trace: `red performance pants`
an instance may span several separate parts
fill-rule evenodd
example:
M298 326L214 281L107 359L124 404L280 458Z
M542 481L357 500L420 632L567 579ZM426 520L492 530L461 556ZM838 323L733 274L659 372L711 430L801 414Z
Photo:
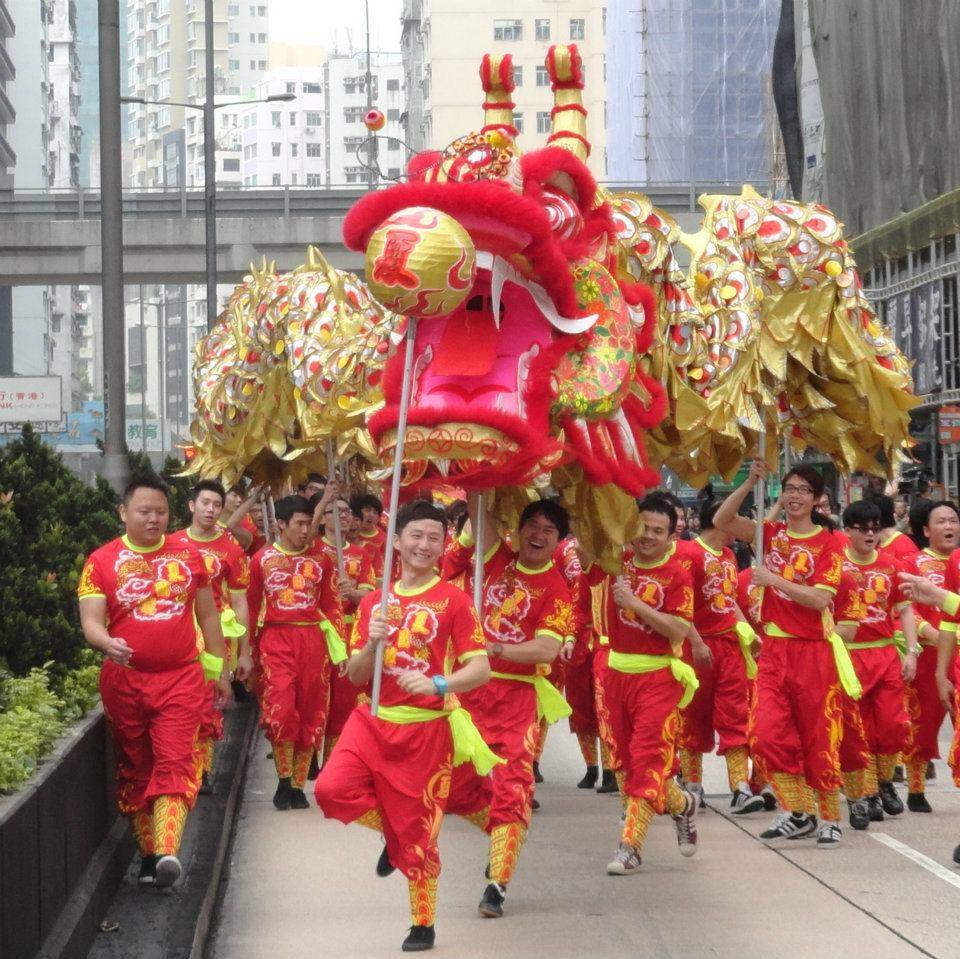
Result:
M565 697L572 710L569 720L570 731L575 734L599 736L599 729L596 711L594 668L595 653L590 650L565 665Z
M315 789L316 803L326 817L349 824L374 809L379 810L390 861L409 879L435 878L441 873L437 841L449 792L452 761L452 744L449 723L443 719L407 724L396 724L373 718L367 705L361 705L351 713L334 750L317 779Z
M330 661L324 636L318 626L282 625L265 625L260 634L258 645L262 676L260 692L261 710L261 725L272 743L291 742L299 749L322 745L327 716L330 685Z
M340 736L350 715L356 706L360 687L352 683L345 674L341 676L338 668L332 666L332 672L330 686L330 703L326 726L326 736L328 740L335 739Z
M447 813L468 816L489 805L488 832L501 825L516 823L529 826L534 785L533 764L539 740L539 726L534 686L526 682L494 678L482 686L459 697L470 713L477 728L491 750L506 762L494 766L489 777L480 777L470 763L459 766L454 770Z
M693 752L708 753L713 751L716 733L719 739L718 753L722 755L732 748L746 746L748 715L748 682L745 662L735 635L731 637L702 637L713 655L713 665L707 669L695 668L700 685L692 700L681 713L680 730L680 746Z
M684 689L667 668L640 674L626 674L607 667L604 691L604 703L613 739L613 767L625 773L624 788L627 797L645 800L659 814L664 812L668 781L673 773L679 720L678 706Z
M940 702L935 678L937 658L937 649L933 646L923 646L917 660L917 670L914 680L906 685L906 703L912 729L912 743L903 751L903 760L907 763L925 762L940 757L938 733L948 712ZM950 674L954 674L954 666L950 667Z
M895 646L861 649L851 648L851 658L864 693L858 703L866 741L869 752L876 755L894 755L908 748L910 741L910 721L906 705L905 683L901 675L902 662Z
M191 806L196 798L199 781L197 738L208 690L200 664L195 662L169 671L146 672L120 666L107 659L100 671L100 689L104 709L112 730L117 757L118 807L126 815L149 810L158 796L180 796Z
M785 773L803 776L811 788L821 792L833 792L841 786L839 754L842 719L841 691L832 649L826 641L795 639L764 635L757 682L757 699L751 738L751 748L760 758L768 775Z

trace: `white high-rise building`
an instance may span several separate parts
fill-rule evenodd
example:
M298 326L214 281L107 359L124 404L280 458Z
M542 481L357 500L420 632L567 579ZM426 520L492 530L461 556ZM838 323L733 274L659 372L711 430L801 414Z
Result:
M367 182L371 174L363 164L369 162L365 143L372 135L362 121L367 111L366 68L366 52L347 55L331 55L324 66L325 103L328 122L326 130L327 182L333 185ZM404 68L401 53L372 52L370 67L373 107L384 113L386 124L377 134L377 164L387 179L399 177L406 165L407 153L402 144L403 130L401 119L404 103Z
M511 54L514 70L515 125L519 131L518 144L523 151L543 146L551 130L551 110L554 104L544 61L550 45L576 43L584 66L583 103L588 112L587 127L591 150L587 165L599 180L606 179L606 0L518 0L510 5L477 4L471 0L403 0L401 41L406 77L406 140L414 150L441 149L462 135L479 129L483 122L482 108L483 95L477 73L484 53Z

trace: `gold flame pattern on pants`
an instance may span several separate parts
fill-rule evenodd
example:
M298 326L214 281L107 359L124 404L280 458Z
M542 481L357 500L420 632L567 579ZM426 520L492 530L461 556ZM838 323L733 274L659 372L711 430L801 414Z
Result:
M141 811L133 814L131 818L131 824L141 855L154 855L156 850L154 832L154 820L151 812Z
M188 810L187 801L181 796L164 795L156 798L153 807L154 840L155 854L159 856L176 855L179 850Z
M490 835L490 880L502 886L507 885L512 878L527 831L522 823L515 822L495 826Z
M687 808L687 794L679 787L674 779L670 778L667 783L665 803L665 811L673 816L683 815Z
M702 782L702 770L703 754L682 747L679 752L681 776L684 782L698 783Z
M589 767L596 766L598 762L597 739L596 735L591 733L577 733L577 739L585 764Z
M726 764L728 777L728 784L731 792L735 792L741 782L749 782L748 759L748 751L746 746L737 746L728 750L724 756Z
M909 793L925 793L925 787L927 760L920 760L906 762L906 776Z
M292 741L281 741L273 743L273 756L276 770L279 779L292 779L293 771L294 745Z
M309 770L315 751L314 746L299 748L294 749L292 766L291 783L293 788L302 790L306 783Z
M840 816L840 790L832 790L830 791L821 791L817 792L817 806L820 819L829 822L839 822Z
M842 771L843 789L843 793L846 798L851 801L861 800L867 794L865 790L866 770Z
M895 769L899 758L899 754L879 754L874 757L875 761L877 779L881 782L891 782L895 773Z
M433 926L435 922L438 879L433 878L408 879L408 887L410 903L411 921L413 926Z
M630 797L626 799L623 825L620 840L638 850L642 848L649 826L655 815L653 807L645 800L634 797Z
M383 823L381 815L377 808L373 808L364 813L355 820L357 824L373 830L379 833L383 832Z

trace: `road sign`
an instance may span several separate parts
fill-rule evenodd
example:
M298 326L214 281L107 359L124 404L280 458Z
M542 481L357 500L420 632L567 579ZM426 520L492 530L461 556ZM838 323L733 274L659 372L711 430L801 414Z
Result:
M939 440L941 444L946 445L960 443L960 406L953 405L940 406L938 418Z

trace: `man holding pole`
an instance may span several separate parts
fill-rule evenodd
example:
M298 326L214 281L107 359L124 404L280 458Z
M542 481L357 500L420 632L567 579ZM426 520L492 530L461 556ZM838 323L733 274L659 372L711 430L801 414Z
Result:
M186 817L196 798L199 781L196 757L197 737L206 704L208 679L215 683L214 706L221 709L230 701L231 693L217 607L209 585L209 576L200 553L190 544L174 545L166 535L169 511L166 487L157 478L132 481L124 492L120 513L127 533L94 551L85 562L78 586L82 630L88 643L106 655L99 680L103 706L112 730L117 756L118 804L121 812L130 818L141 854L140 883L170 887L180 876L179 848ZM204 648L198 664L197 623L202 631Z
M483 633L469 598L452 584L441 581L434 570L441 556L446 532L446 514L423 500L405 505L396 516L396 544L401 560L401 578L389 588L386 618L380 613L380 590L363 597L351 636L347 675L358 686L371 681L377 657L382 657L383 675L376 716L368 705L358 706L349 716L339 741L316 782L316 801L325 816L347 823L356 822L382 832L387 844L377 872L384 875L398 867L408 879L412 924L402 950L419 952L433 947L439 861L437 843L454 763L473 762L475 774L485 775L496 760L484 744L466 711L459 707L457 697L487 682L490 672ZM448 656L458 665L451 673L447 671Z

